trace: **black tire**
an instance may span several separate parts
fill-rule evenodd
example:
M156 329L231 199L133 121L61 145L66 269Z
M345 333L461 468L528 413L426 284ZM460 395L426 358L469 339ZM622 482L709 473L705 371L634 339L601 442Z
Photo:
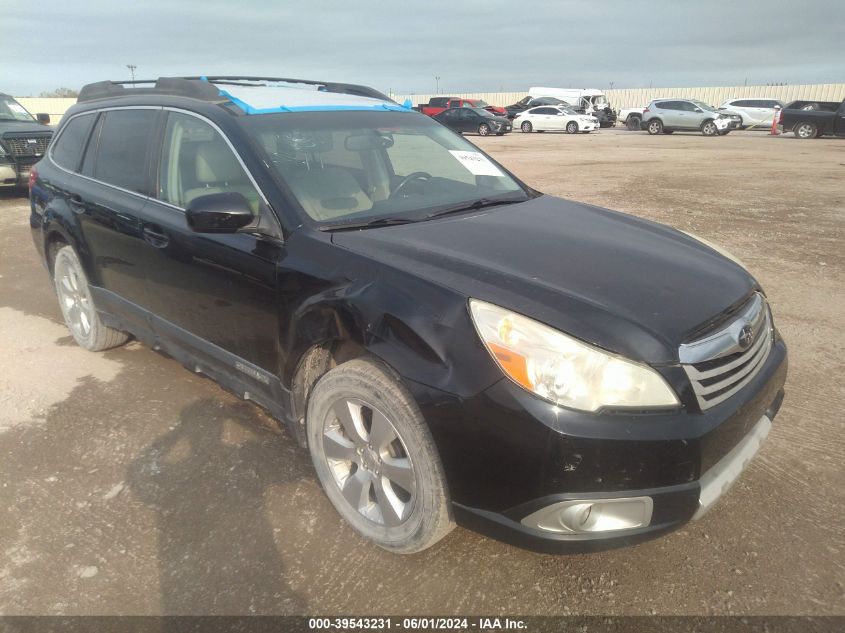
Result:
M77 255L71 246L65 245L57 249L53 261L54 284L61 311L66 324L77 344L84 349L95 352L110 349L123 344L130 338L127 334L104 325L101 321L92 297L86 275Z
M647 130L650 135L658 135L663 133L664 127L660 119L652 119L647 122L646 127Z
M793 128L793 132L796 138L803 139L812 139L818 137L818 128L815 123L808 121L802 121L795 124Z
M522 132L525 133L530 133L533 131L533 127L530 121L523 121L520 127Z
M490 126L485 123L481 123L478 127L478 134L482 136L486 136L490 134Z
M566 132L569 134L576 134L579 132L579 128L578 123L574 121L570 121L566 126Z
M360 534L385 549L397 553L409 554L431 547L454 528L448 489L440 458L427 426L413 398L382 363L364 357L340 364L321 377L311 391L307 407L306 428L309 450L318 476L326 494L341 516ZM406 485L410 490L397 485L389 473L401 470ZM375 435L394 439L379 447ZM326 454L327 447L330 454L336 456L331 465ZM350 502L345 494L356 500L356 506ZM397 513L395 504L403 508ZM357 408L357 417L351 412ZM369 428L366 422L369 410ZM351 433L345 432L351 424Z
M717 136L719 131L713 119L706 119L701 125L701 131L704 136Z
M637 131L641 130L641 117L637 116L629 116L626 121L626 128L630 131Z

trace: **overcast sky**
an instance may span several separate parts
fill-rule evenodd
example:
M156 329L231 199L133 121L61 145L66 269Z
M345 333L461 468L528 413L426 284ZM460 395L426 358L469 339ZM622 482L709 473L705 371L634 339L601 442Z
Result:
M233 73L310 78L369 84L384 91L434 93L436 76L440 76L440 91L524 91L533 85L564 87L658 87L749 84L845 82L845 0L604 0L580 1L380 0L335 1L265 0L39 0L31 2L0 0L0 91L25 96L64 86L77 89L86 83L106 79L129 79L127 64L136 64L138 77Z

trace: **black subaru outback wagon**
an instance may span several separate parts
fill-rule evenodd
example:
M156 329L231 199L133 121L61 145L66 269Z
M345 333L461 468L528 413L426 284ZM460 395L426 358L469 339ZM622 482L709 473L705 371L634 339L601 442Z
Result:
M360 533L393 552L415 552L436 543L457 523L523 546L549 551L617 546L659 535L703 514L739 475L765 438L782 401L788 356L761 288L740 262L713 245L669 227L600 208L540 194L459 135L367 87L284 79L215 77L170 79L130 84L103 82L85 87L30 181L33 240L54 281L62 312L77 343L94 352L137 338L271 411L309 450L320 482L339 513Z

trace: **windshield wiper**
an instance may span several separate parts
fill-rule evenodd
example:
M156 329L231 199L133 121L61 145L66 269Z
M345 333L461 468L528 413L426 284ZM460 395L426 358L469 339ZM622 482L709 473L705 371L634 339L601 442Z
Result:
M318 228L323 231L338 231L371 228L404 224L421 221L417 219L396 217L380 217L369 220L358 222L348 222L322 226Z
M481 198L474 201L444 208L434 212L426 216L427 219L460 212L479 209L487 207L525 202L521 199L511 199Z

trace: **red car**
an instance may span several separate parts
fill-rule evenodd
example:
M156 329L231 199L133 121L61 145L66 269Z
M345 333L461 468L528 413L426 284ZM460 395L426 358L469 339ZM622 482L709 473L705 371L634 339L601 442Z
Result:
M448 97L436 97L430 99L428 104L421 104L417 107L422 113L433 117L447 109L464 107L469 108L481 108L486 110L497 116L503 116L507 114L506 109L502 107L489 105L485 101L477 99L467 99Z

